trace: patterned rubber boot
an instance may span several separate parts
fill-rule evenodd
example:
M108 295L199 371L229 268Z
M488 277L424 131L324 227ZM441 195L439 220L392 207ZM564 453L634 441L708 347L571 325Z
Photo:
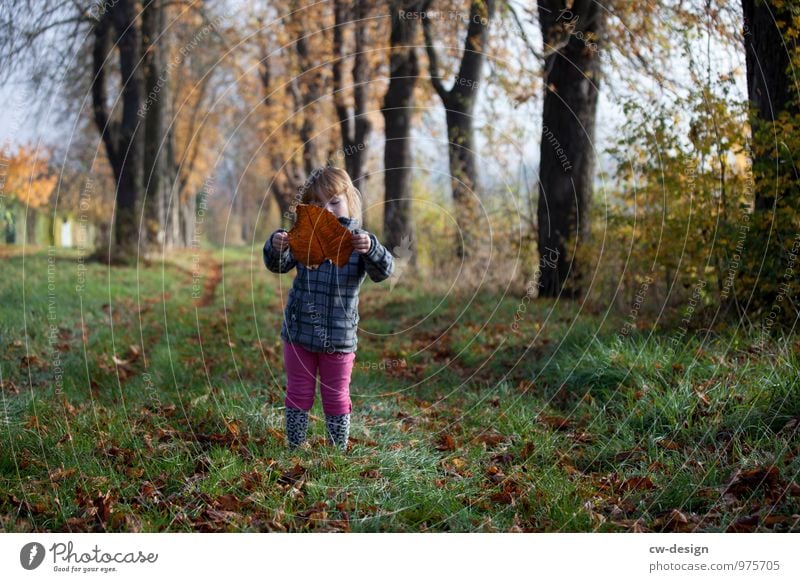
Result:
M328 444L331 444L346 452L348 442L350 426L350 413L338 415L325 415L325 420L328 438Z
M286 413L285 417L286 423L286 433L289 449L294 449L305 442L307 433L309 412L301 409L286 407Z

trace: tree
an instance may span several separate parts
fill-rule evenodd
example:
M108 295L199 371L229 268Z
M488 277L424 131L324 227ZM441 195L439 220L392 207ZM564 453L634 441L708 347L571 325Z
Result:
M211 75L201 75L195 84L173 82L177 78L195 80L200 57L215 59L217 44L210 41L220 34L213 25L209 25L203 2L163 0L102 2L66 0L60 3L28 2L10 9L0 4L0 63L22 69L37 91L42 91L43 80L60 77L62 69L72 85L64 90L67 113L75 112L86 94L92 94L92 121L100 136L116 183L113 216L113 240L99 239L94 259L125 263L159 246L187 245L193 239L194 198L198 184L205 180L196 178L204 148L199 147L206 123L199 113ZM187 36L181 50L195 47L203 40L202 56L175 59L169 37ZM166 11L171 6L182 7L169 27L165 29ZM182 114L173 105L188 102L194 110ZM166 192L171 186L178 196L174 206ZM119 77L119 95L108 91ZM147 229L139 233L143 214ZM180 67L165 66L169 58Z
M176 241L167 238L167 193L169 181L167 158L167 125L165 121L165 111L169 95L169 83L164 80L166 57L169 53L166 43L168 38L165 34L165 8L162 0L153 0L143 8L142 19L143 66L145 78L145 96L156 95L152 100L148 98L144 129L145 135L143 169L144 174L146 219L145 225L146 237L140 237L152 248L163 248Z
M800 95L793 75L800 62L800 50L797 39L800 32L800 17L792 3L776 0L742 0L744 25L743 36L746 59L748 94L752 109L750 120L752 132L751 148L753 177L755 183L753 217L747 252L741 276L744 310L750 314L769 311L768 319L776 320L781 310L795 311L787 323L796 322L800 292L800 280L797 276L797 256L800 246L800 177L797 164L800 148Z
M419 64L414 44L417 33L417 19L404 17L405 12L419 12L422 8L421 2L393 0L390 4L391 16L389 71L390 82L381 107L385 125L384 176L385 191L384 234L387 248L392 249L401 246L403 237L413 240L413 226L411 218L411 191L410 186L412 163L410 132L414 90L419 73ZM413 253L411 261L417 257Z
M341 132L341 138L346 170L351 177L356 188L363 193L363 168L367 155L366 140L371 128L367 115L369 58L365 51L368 41L366 32L367 24L365 20L369 12L366 0L357 0L349 10L344 0L334 0L335 24L333 35L333 96ZM343 64L345 57L344 26L350 16L353 20L354 43L352 76L353 80L353 115L350 115L343 94Z
M137 213L142 187L143 155L143 136L139 129L139 110L142 104L143 76L140 64L141 52L141 34L140 25L136 20L137 13L135 0L119 0L101 14L93 30L94 36L92 98L95 123L105 145L108 159L112 167L117 185L112 244L108 251L109 262L124 264L134 261L138 252L138 233ZM110 53L117 47L122 86L121 90L122 112L120 119L113 119L109 112L106 88L106 69Z
M538 223L538 242L540 258L540 295L554 297L562 293L570 298L579 295L582 287L575 257L579 245L587 242L589 234L589 221L595 158L593 142L601 68L598 47L603 41L605 15L603 8L593 0L575 0L568 9L568 4L559 0L541 0L539 4L539 19L545 54L543 119L540 152Z
M460 258L473 254L478 240L479 222L479 189L473 123L473 112L481 82L490 26L495 10L495 0L471 0L466 37L460 65L453 84L449 90L445 89L439 69L439 59L435 48L430 17L423 18L423 26L429 63L431 82L445 108L447 127L449 164L453 197L458 226L456 245L456 254ZM426 15L433 4L433 0L426 0L424 7Z

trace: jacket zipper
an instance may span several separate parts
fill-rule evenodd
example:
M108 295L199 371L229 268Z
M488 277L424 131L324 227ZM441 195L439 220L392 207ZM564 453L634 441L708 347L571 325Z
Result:
M330 262L330 271L328 288L329 294L328 308L327 319L327 333L329 337L332 350L333 348L333 339L332 326L331 315L332 311L333 295L332 290L334 270L335 266L332 260L328 259Z

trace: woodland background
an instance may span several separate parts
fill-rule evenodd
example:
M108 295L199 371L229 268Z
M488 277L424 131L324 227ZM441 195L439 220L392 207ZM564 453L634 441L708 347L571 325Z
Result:
M797 80L800 6L784 0L555 1L533 3L492 0L217 2L179 0L29 1L0 3L0 69L3 73L0 174L2 456L0 460L0 514L5 530L682 531L796 531L800 522L797 449L800 268L800 103ZM360 363L352 385L358 418L349 458L337 457L319 439L306 458L286 456L281 427L282 363L278 330L290 275L276 277L262 268L261 246L275 227L290 227L292 204L311 169L328 162L347 169L364 198L364 223L398 258L395 278L362 291Z

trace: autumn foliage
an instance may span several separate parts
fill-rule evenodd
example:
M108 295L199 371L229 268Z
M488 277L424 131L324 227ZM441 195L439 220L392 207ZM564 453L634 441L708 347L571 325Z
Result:
M0 192L9 197L17 200L25 206L38 209L47 205L58 177L50 170L49 164L50 156L49 152L37 151L33 146L21 146L15 154L5 157L7 161L7 170L4 174L0 174Z

